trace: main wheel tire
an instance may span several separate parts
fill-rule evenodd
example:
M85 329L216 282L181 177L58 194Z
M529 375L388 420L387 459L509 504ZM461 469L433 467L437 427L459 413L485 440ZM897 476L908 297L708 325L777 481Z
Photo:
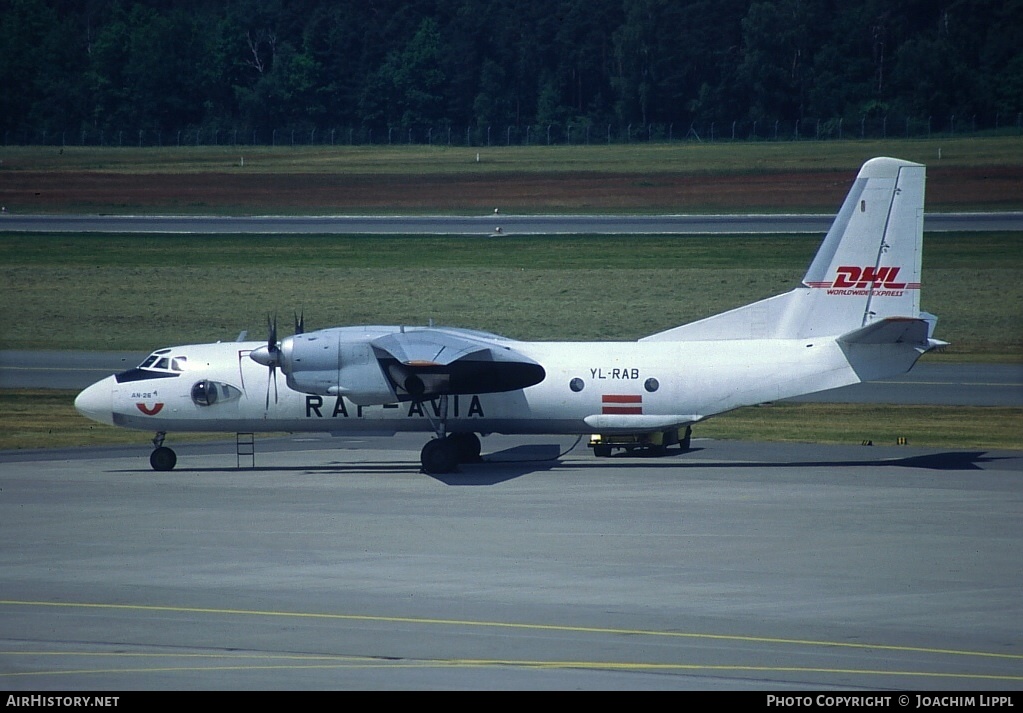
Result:
M170 471L176 466L176 453L169 447L162 446L155 449L151 454L150 459L151 467L157 471Z
M472 463L481 461L481 452L482 448L480 438L474 433L470 432L452 433L447 439L452 443L456 450L459 463Z
M429 440L424 446L421 453L421 465L424 472L428 474L435 475L450 473L458 466L458 450L455 444L448 438Z

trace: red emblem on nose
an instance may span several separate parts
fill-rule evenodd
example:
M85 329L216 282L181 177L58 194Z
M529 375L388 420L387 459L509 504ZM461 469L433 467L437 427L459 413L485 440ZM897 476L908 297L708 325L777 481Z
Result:
M156 403L152 408L148 407L145 403L136 403L137 408L144 414L149 416L153 416L157 414L161 411L164 406L164 403Z

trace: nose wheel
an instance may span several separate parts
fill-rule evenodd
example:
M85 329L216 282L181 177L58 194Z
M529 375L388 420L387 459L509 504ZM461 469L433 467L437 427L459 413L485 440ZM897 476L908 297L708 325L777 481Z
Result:
M153 439L154 449L150 456L150 463L152 468L157 471L170 471L175 467L177 458L175 451L170 448L163 445L166 434L165 432L158 432Z
M176 453L170 447L159 447L152 452L150 456L150 463L152 468L157 471L170 471L176 466Z

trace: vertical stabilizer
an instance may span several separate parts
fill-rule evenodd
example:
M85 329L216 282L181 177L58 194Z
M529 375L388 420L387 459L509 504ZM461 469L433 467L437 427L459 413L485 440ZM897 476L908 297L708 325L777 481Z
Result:
M830 332L859 328L886 317L919 317L919 306L925 179L925 166L892 158L875 158L864 164L821 247L803 279L803 283L811 292L803 318L818 331L823 326Z

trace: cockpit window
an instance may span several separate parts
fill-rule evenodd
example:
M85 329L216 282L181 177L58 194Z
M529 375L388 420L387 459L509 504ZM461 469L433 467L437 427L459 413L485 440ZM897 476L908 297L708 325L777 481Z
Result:
M154 352L145 359L135 368L129 369L116 375L117 383L126 383L156 379L174 378L180 376L185 370L187 366L187 358L183 356L170 356L173 348L165 348Z
M183 356L176 356L172 357L164 356L171 350L160 350L152 354L143 361L137 368L155 370L181 372L185 370L187 363L187 357Z

